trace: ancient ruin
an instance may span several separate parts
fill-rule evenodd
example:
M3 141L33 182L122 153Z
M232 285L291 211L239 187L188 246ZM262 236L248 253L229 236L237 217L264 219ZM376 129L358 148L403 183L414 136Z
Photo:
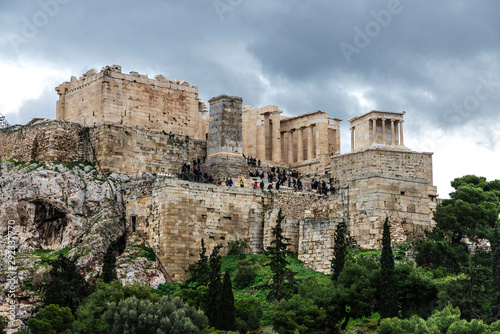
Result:
M437 193L432 180L432 153L415 152L404 146L403 130L404 112L372 111L349 120L351 132L351 153L340 154L340 118L330 117L327 112L319 110L293 117L285 117L277 105L255 108L244 106L242 98L224 95L210 99L210 113L198 96L198 87L178 80L171 81L160 75L152 79L138 73L122 74L120 65L106 66L99 72L93 70L58 86L57 120L40 120L16 129L0 133L0 157L3 161L11 159L44 163L60 161L90 161L105 173L125 174L128 181L120 187L128 240L142 237L154 250L174 280L183 279L189 264L197 260L200 239L204 238L209 250L217 244L247 238L253 252L260 252L270 241L278 210L282 209L286 218L284 225L286 235L292 239L292 247L309 268L329 273L336 225L343 219L347 222L349 232L361 248L379 248L381 242L383 221L388 216L394 242L403 243L422 236L424 230L433 226L432 213L436 206ZM214 178L232 177L235 183L233 187L179 178L184 164L195 165ZM287 178L295 183L298 175L304 185L302 192L285 183L278 191L273 187L269 189L268 174L276 167L287 172ZM265 190L255 189L251 185L262 180L248 174L255 170L265 173ZM318 192L310 186L313 179L327 185L327 192ZM248 157L261 160L261 168L247 165ZM241 179L244 187L235 182Z

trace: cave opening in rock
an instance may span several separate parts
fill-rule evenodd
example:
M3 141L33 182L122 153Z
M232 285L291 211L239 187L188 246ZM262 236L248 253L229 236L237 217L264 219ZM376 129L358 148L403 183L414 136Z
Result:
M39 239L41 248L46 249L56 249L62 243L63 239L64 231L68 224L68 219L65 213L59 210L49 203L38 201L32 202L35 206L34 224L39 234Z

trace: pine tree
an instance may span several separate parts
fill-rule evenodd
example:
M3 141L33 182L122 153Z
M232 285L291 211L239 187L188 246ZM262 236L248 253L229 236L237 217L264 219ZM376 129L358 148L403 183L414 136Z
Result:
M80 273L77 268L74 260L71 260L60 254L56 260L51 261L52 268L49 273L50 280L42 285L42 289L45 293L44 300L44 306L52 304L57 304L62 307L68 307L74 312L86 296L87 297L91 292L91 288Z
M390 227L388 223L388 218L385 219L383 230L381 264L381 274L379 287L379 295L380 299L379 304L379 312L383 318L390 317L394 317L398 315L397 292L397 287L394 269L394 260L391 245Z
M493 234L491 241L492 274L492 301L493 299L491 310L492 315L492 319L500 319L500 222L497 222Z
M207 296L207 300L205 313L209 321L209 325L213 327L217 328L218 322L218 311L220 307L220 295L222 286L221 281L221 256L219 255L219 251L222 247L222 245L218 245L214 247L214 248L210 257L210 268L208 288Z
M268 264L273 272L273 278L272 282L269 286L271 290L267 297L268 301L279 301L283 299L287 299L297 292L298 286L298 282L294 276L296 274L287 267L288 264L285 258L293 253L287 249L290 239L283 236L283 230L281 224L284 218L281 209L279 210L277 221L277 225L272 229L272 233L275 239L271 242L271 246L267 247L264 254L270 257L271 262Z
M218 315L218 324L217 329L221 330L234 331L236 330L235 308L234 301L234 297L232 289L232 285L229 272L226 272L224 276L220 297Z
M116 266L116 258L114 254L113 253L113 248L111 244L110 244L104 257L103 263L102 274L102 278L105 283L109 283L114 280L117 279Z
M342 220L337 227L335 234L334 245L334 256L331 262L332 280L336 281L338 277L344 268L345 258L347 254L347 249L348 247L346 235L347 235L347 228L346 224L344 220Z

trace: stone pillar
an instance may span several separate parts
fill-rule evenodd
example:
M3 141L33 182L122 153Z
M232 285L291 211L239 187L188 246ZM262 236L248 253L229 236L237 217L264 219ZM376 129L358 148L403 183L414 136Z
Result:
M308 160L316 158L315 157L315 152L313 152L313 126L312 124L307 127L307 158Z
M265 113L264 116L264 132L265 136L264 145L265 147L264 160L272 160L271 134L270 120L269 113Z
M382 118L382 144L386 145L384 144L386 144L385 131L385 118Z
M210 106L210 112L209 135L207 146L207 158L201 169L214 177L230 177L235 178L242 175L247 175L248 171L248 166L245 159L242 154L243 143L242 132L242 99L234 96L220 95L209 100Z
M394 119L391 119L391 145L395 146L395 140L394 123Z
M372 144L375 144L376 142L376 136L377 132L376 123L376 118L373 118L372 121L372 133L373 131L372 136L373 134L372 140Z
M265 128L264 124L262 124L260 119L259 118L256 122L256 157L254 157L258 160L264 160L265 158Z
M355 128L353 127L350 128L351 132L351 152L354 152L355 146L355 141L354 132Z
M403 131L403 122L405 121L401 120L400 121L400 140L399 144L400 146L404 146Z
M304 127L300 127L297 131L297 162L300 162L304 160L303 155L303 131Z
M273 111L272 118L272 160L275 162L281 162L281 143L280 120L280 111L276 110L277 111Z
M293 129L288 132L289 141L288 142L288 163L293 163L294 161L294 155L293 148L294 150L293 141L293 131L294 131Z

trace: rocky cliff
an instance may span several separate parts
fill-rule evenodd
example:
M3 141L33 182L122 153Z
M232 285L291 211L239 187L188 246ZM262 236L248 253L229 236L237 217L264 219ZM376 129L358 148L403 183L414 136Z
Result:
M135 280L143 284L149 284L155 287L166 280L156 268L156 264L145 257L145 251L136 245L142 244L140 239L127 241L121 194L122 185L131 181L128 177L118 174L110 174L107 180L101 177L93 166L81 163L53 163L43 164L36 162L25 163L12 160L0 163L0 281L5 287L0 294L0 305L8 305L13 301L17 304L16 317L19 325L30 316L36 304L40 302L40 296L31 288L46 277L50 269L49 260L54 259L61 253L77 260L78 266L87 279L91 281L100 277L104 253L109 245L113 245L117 259L117 274L123 283L131 283ZM9 311L7 306L3 306L0 313L6 315ZM9 290L13 292L13 298L7 298Z

